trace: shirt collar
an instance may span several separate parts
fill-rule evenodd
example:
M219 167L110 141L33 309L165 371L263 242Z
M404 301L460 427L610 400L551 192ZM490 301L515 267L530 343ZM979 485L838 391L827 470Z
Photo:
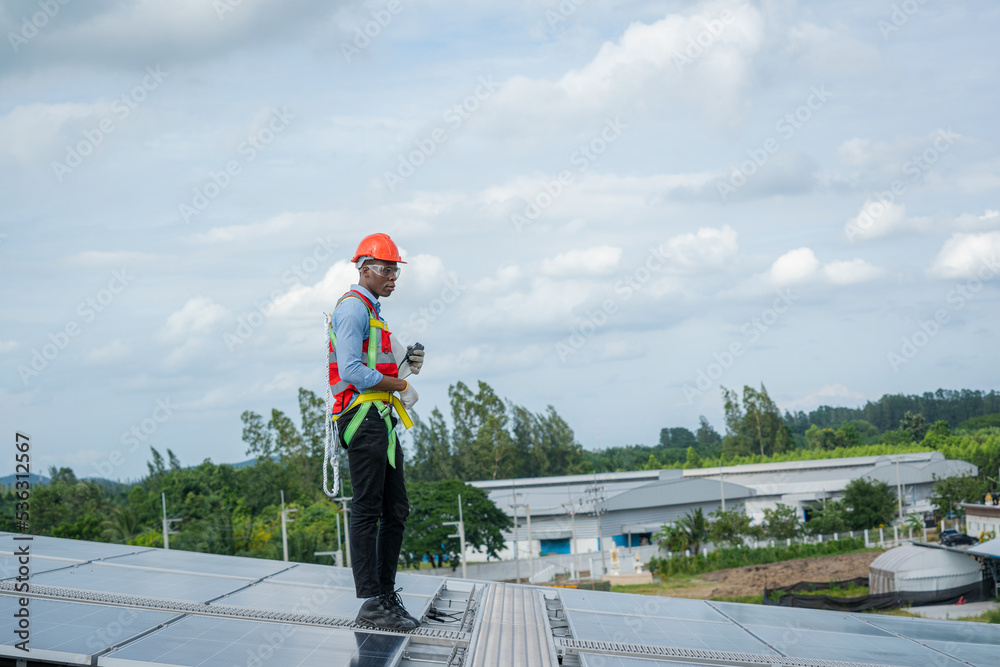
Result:
M377 296L373 294L366 288L358 284L352 284L351 289L359 292L368 298L375 307L376 313L380 315L380 303Z

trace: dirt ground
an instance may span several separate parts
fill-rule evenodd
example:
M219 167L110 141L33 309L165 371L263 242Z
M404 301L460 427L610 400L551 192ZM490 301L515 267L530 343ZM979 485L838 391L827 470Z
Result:
M848 554L817 557L714 571L706 573L691 581L695 586L682 588L673 588L663 594L671 596L704 599L741 597L762 594L765 586L770 588L789 585L802 581L824 582L845 580L868 575L870 563L880 554L875 551Z

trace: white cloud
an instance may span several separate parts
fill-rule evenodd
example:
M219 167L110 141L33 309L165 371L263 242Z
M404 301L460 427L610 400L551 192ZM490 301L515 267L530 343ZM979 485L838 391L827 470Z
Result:
M725 268L738 253L737 232L726 224L721 228L701 228L695 233L689 233L673 237L660 246L660 251L672 261L672 268L684 271L694 271Z
M120 339L115 339L106 346L92 349L86 354L85 361L92 364L103 364L112 363L125 358L131 354L131 348Z
M1000 269L1000 231L979 233L962 233L954 234L945 243L926 272L928 276L941 279L984 277L984 273L993 278Z
M666 100L670 103L680 100L699 107L702 112L726 124L743 113L743 94L752 84L751 60L762 44L765 26L763 16L750 3L740 6L726 2L708 2L690 15L672 14L651 24L633 22L622 34L618 41L604 43L594 58L583 67L570 71L555 81L538 80L518 75L507 81L490 101L489 112L497 119L520 123L526 113L533 113L540 119L591 118L612 108L629 108L646 99ZM732 13L732 20L723 25L719 19L725 9ZM705 33L711 41L708 47L698 48L698 38L706 42ZM714 36L709 30L708 24L721 27ZM690 56L685 52L693 44Z
M885 269L873 265L859 258L851 260L831 262L823 266L823 273L830 282L837 285L846 285L869 281L877 278L885 274Z
M556 278L572 278L589 275L593 276L608 275L616 270L621 258L622 252L621 247L605 246L600 246L581 250L575 249L541 261L538 271L543 275Z
M14 350L18 347L18 343L15 341L9 341L5 342L0 340L0 355Z
M189 299L182 308L169 315L163 328L156 336L161 340L167 342L178 343L182 342L190 336L207 334L217 324L227 319L230 315L230 311L226 308L213 302L211 298L200 296Z
M294 225L298 216L290 213L284 213L269 219L264 222L213 228L207 232L193 235L190 239L197 243L228 243L250 239L272 236L287 230Z
M887 202L867 200L858 215L845 223L844 230L845 239L852 243L855 239L869 240L902 233L924 233L929 231L933 228L932 220L926 217L914 218L907 218L905 205Z
M38 102L16 106L7 115L0 118L0 154L4 153L23 162L35 162L40 160L46 163L55 159L61 160L65 158L63 149L68 141L61 133L63 125L102 115L108 111L109 105L101 103L42 103ZM83 140L82 135L77 135L76 140Z
M771 285L778 287L798 283L811 278L815 275L819 267L819 262L811 249L804 247L789 251L777 259L771 266L766 275Z
M992 220L1000 218L1000 210L992 209L988 209L983 215L977 216L981 220Z

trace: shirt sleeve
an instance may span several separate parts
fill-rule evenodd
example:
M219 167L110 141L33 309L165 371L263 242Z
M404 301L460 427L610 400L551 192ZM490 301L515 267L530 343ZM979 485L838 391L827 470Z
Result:
M333 327L337 342L336 349L338 368L341 378L361 390L368 389L382 380L383 374L376 370L367 368L362 353L363 341L369 336L369 310L358 298L346 298L336 307L333 314Z

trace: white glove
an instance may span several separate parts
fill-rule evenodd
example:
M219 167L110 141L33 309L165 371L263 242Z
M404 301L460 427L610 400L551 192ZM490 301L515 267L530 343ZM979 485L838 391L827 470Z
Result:
M408 381L407 386L403 391L399 393L400 402L406 410L410 410L417 401L419 397L416 391Z
M424 360L425 350L421 349L413 350L413 345L407 347L407 354L409 357L409 370L414 375L419 374L421 368Z

